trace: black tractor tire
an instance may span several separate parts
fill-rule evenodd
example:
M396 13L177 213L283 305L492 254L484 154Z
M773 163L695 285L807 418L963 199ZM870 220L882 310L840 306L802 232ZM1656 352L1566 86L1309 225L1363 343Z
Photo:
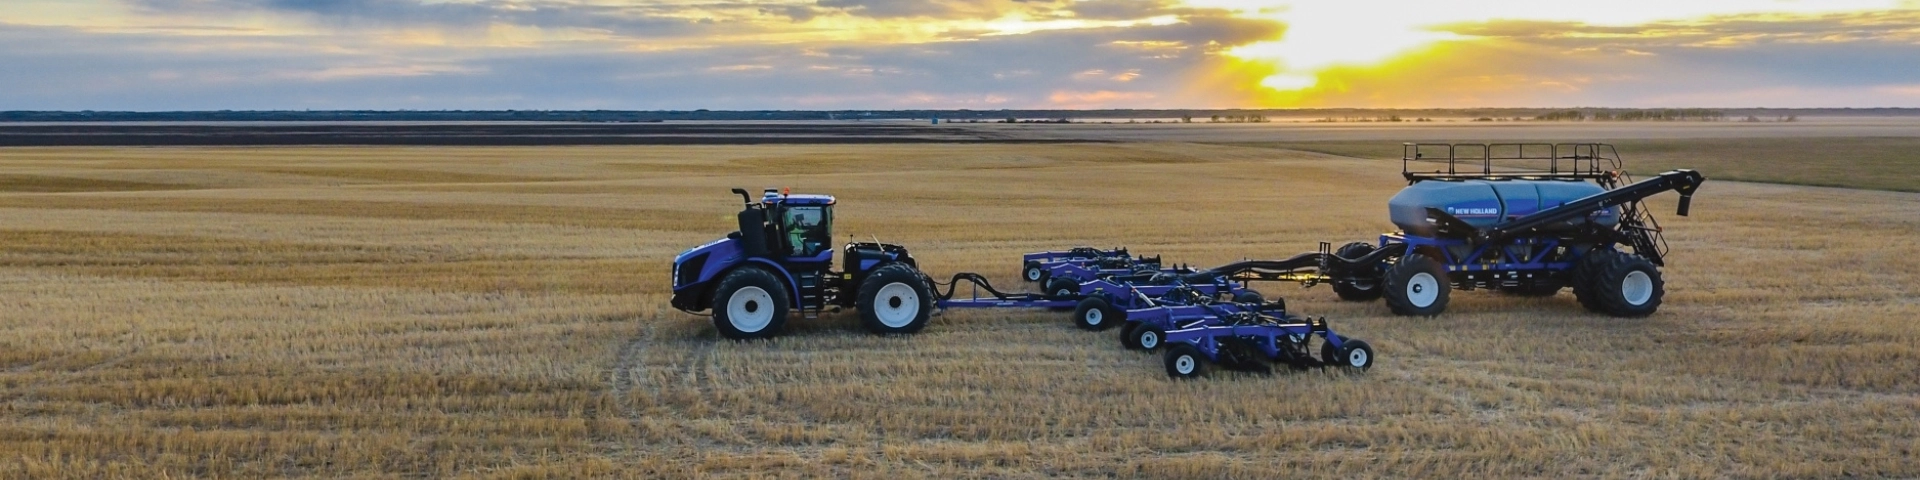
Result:
M1331 283L1335 292L1343 301L1366 302L1379 299L1382 295L1381 278L1368 274L1333 279ZM1344 245L1334 252L1337 256L1348 259L1355 259L1372 253L1376 249L1372 244L1364 242L1354 242Z
M1178 343L1168 348L1164 354L1163 361L1167 374L1171 377L1178 379L1194 378L1206 375L1209 368L1209 360L1194 345L1187 343Z
M1661 273L1655 265L1643 257L1632 254L1619 254L1612 256L1604 266L1599 269L1590 286L1598 311L1617 317L1644 317L1653 314L1661 304L1664 293L1664 283Z
M1262 304L1266 303L1264 296L1260 292L1251 290L1244 290L1233 295L1232 302L1242 304Z
M1577 301L1587 310L1598 313L1604 313L1598 302L1598 296L1594 286L1602 271L1614 258L1623 254L1610 250L1597 250L1590 251L1577 260L1572 270L1571 287Z
M1125 322L1126 313L1122 310L1113 306L1103 298L1096 296L1081 300L1074 311L1073 318L1076 325L1082 329L1092 331L1103 331Z
M1158 350L1166 340L1165 332L1155 326L1143 323L1139 323L1127 332L1128 337L1122 340L1135 349L1151 352Z
M777 335L782 329L791 307L788 290L776 275L762 268L748 267L733 270L723 277L715 289L711 301L713 313L712 320L717 330L723 337L739 340L767 338Z
M1410 253L1404 257L1387 272L1384 295L1387 305L1396 315L1409 316L1432 316L1440 314L1445 310L1450 299L1450 278L1440 262L1428 256Z
M934 306L934 297L924 275L912 266L904 263L894 263L879 267L868 274L858 290L857 305L862 322L866 329L875 334L909 334L918 332L927 324Z
M1367 371L1374 362L1375 356L1373 349L1364 341L1339 337L1345 348L1336 348L1331 342L1323 343L1321 355L1321 360L1324 365L1356 371Z
M1027 261L1023 267L1022 276L1023 280L1032 283L1036 283L1044 285L1048 279L1049 273L1038 261Z

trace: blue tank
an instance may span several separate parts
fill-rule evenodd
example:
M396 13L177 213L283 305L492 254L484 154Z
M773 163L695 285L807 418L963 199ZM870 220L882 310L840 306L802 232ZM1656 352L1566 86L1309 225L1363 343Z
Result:
M1475 180L1447 181L1429 180L1416 183L1404 189L1389 200L1389 213L1394 224L1409 234L1431 237L1435 235L1435 226L1427 220L1426 207L1438 208L1478 228L1484 228L1522 217L1575 200L1604 192L1603 188L1595 184L1579 181L1543 180ZM1593 220L1602 226L1611 227L1619 221L1619 209L1615 207L1600 212ZM1572 230L1585 223L1586 219L1574 219L1548 226L1547 230Z

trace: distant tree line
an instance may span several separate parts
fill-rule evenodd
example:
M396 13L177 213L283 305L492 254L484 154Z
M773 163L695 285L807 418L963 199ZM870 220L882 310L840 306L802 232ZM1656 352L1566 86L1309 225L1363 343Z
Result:
M1533 120L1544 121L1719 121L1726 120L1727 114L1721 110L1692 108L1685 109L1606 110L1595 110L1589 113L1581 110L1566 110L1550 112L1535 116Z

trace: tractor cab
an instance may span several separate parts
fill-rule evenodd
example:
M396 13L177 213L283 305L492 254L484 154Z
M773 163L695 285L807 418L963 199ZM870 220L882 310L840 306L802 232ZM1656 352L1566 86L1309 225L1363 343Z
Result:
M834 197L826 195L794 195L776 192L770 189L764 193L761 204L767 213L768 223L775 233L769 236L769 245L775 256L784 256L789 262L830 262L832 253L831 226Z

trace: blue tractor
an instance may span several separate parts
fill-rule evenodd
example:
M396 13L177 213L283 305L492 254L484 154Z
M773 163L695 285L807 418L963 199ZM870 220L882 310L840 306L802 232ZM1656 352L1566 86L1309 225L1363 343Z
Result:
M804 318L816 318L822 311L856 308L866 329L877 334L911 334L923 329L935 305L932 283L902 245L856 242L844 245L845 272L833 270L832 209L836 202L832 196L790 194L768 188L756 202L745 189L731 190L742 197L744 206L737 216L739 229L723 238L680 253L673 262L673 307L694 314L711 311L712 321L721 335L734 339L766 338L779 334L791 312L800 312Z

